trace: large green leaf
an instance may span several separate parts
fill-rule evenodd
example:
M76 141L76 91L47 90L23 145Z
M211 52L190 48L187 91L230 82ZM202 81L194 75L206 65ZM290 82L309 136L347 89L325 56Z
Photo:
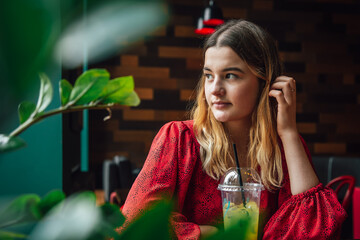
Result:
M2 93L0 97L0 101L4 106L1 107L0 120L8 119L10 112L17 108L18 104L23 101L24 96L28 96L32 90L34 85L39 84L38 75L39 71L48 67L53 59L53 48L55 43L58 39L61 32L60 19L61 16L59 8L63 6L63 2L68 1L49 1L29 0L25 1L21 0L13 0L9 1L1 1L0 6L0 61L1 83ZM56 66L54 63L50 66Z
M99 98L99 101L106 104L111 103L118 103L123 100L127 98L132 91L133 93L134 87L134 81L132 76L124 76L126 77L122 77L116 78L108 82L108 83L103 90Z
M80 192L72 195L71 197L74 201L78 201L87 200L88 202L92 202L94 205L95 207L96 203L96 196L94 192L90 191L83 191L85 192Z
M245 219L241 219L235 224L228 229L219 231L215 234L205 239L208 240L214 240L233 239L237 239L242 240L251 239L255 238L253 237L254 233L251 231L254 229L249 229L250 225L249 218L243 218Z
M0 214L0 227L15 224L30 222L38 220L41 216L37 210L36 206L40 201L40 197L35 194L26 194L18 197L9 204Z
M118 239L124 240L131 239L150 239L165 240L170 239L169 224L169 218L171 211L173 205L169 202L165 201L161 201L152 207L125 229L120 235Z
M102 211L103 220L107 223L113 228L115 228L119 227L124 223L125 219L124 215L123 215L119 209L119 207L113 204L106 203L101 206L100 207L101 213Z
M101 220L100 224L98 224L96 229L94 229L94 232L85 240L92 240L107 239L112 238L116 239L119 235L115 230L116 228L121 226L124 223L125 219L124 215L121 212L118 206L112 204L106 203L105 204L99 207L101 214Z
M52 208L65 199L65 193L60 190L54 190L50 192L45 196L41 199L41 200L37 205L38 210L41 214L43 216L49 212Z
M3 134L0 134L0 153L16 150L25 146L26 146L26 144L24 140L23 140L19 137L15 136L11 137Z
M53 96L53 90L51 82L47 75L43 73L41 73L40 76L41 83L40 87L40 91L38 100L36 108L36 112L35 114L39 113L45 110L47 106L51 103Z
M28 236L21 233L12 232L6 231L1 231L0 229L0 239L3 240L7 240L20 239L24 239Z
M64 79L60 81L59 85L59 89L61 104L63 106L67 104L70 98L70 95L73 87L72 87L71 83L70 83L65 79Z
M81 240L88 239L98 228L102 223L101 213L96 204L95 194L90 192L84 192L86 193L75 194L67 198L59 204L54 207L36 226L30 235L29 240Z
M20 103L18 107L18 112L20 124L24 123L27 119L28 120L31 115L35 110L36 109L36 105L32 102L28 101L23 101L25 102Z
M76 81L73 89L70 96L70 100L68 104L71 105L75 104L76 105L82 105L87 104L97 99L101 94L104 88L107 84L109 80L110 76L108 72L104 69L92 69L83 73Z

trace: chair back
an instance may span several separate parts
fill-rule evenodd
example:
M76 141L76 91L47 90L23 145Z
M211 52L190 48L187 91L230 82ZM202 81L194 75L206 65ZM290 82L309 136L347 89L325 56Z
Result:
M355 185L355 177L354 177L350 175L343 175L331 180L326 186L332 188L333 188L339 199L339 194L341 189L347 185L347 187L344 198L343 197L342 204L341 202L343 208L347 211L350 205L352 198ZM334 188L336 184L336 188L334 189Z

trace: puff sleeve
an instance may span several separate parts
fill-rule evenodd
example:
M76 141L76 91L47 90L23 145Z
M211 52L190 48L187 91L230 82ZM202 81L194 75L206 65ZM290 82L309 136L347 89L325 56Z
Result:
M332 189L323 186L321 183L305 192L295 195L291 195L289 176L287 170L286 164L283 161L284 177L283 187L279 190L278 204L279 208L278 209L265 226L263 239L314 239L318 240L327 239L338 239L340 236L340 232L341 226L346 217L346 213L339 202L336 195ZM303 139L301 139L308 157L311 161L310 153Z

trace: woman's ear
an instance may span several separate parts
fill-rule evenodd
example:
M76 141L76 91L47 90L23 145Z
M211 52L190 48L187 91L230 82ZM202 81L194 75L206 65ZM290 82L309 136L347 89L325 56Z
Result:
M260 79L260 88L263 89L265 87L266 83L266 81L262 79Z
M258 78L259 82L259 88L258 97L260 98L264 88L265 88L266 84L266 81L262 79Z

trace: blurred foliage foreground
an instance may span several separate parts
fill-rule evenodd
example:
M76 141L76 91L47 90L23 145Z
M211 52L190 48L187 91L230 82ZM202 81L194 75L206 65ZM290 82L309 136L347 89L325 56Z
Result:
M51 76L61 68L73 69L93 63L105 60L118 54L129 47L134 43L142 40L151 33L164 25L168 18L168 9L162 0L69 0L13 0L9 1L0 1L0 103L2 107L0 114L0 131L5 131L13 126L12 122L13 116L9 114L18 102L36 95L37 78L38 72L46 72Z
M161 200L152 206L133 222L131 223L119 234L115 229L122 226L125 222L125 218L117 205L106 203L100 206L96 206L96 198L94 192L85 192L74 194L66 198L64 192L57 190L53 190L41 199L37 194L28 194L20 196L11 202L4 208L0 210L0 240L7 240L23 239L36 240L92 240L111 239L115 240L150 239L164 240L174 238L170 227L169 220L173 205L170 201ZM221 231L207 238L208 240L239 239L246 239L244 233L238 225L226 231ZM13 231L14 227L25 224L33 224L35 225L29 235ZM241 222L242 226L248 223Z

